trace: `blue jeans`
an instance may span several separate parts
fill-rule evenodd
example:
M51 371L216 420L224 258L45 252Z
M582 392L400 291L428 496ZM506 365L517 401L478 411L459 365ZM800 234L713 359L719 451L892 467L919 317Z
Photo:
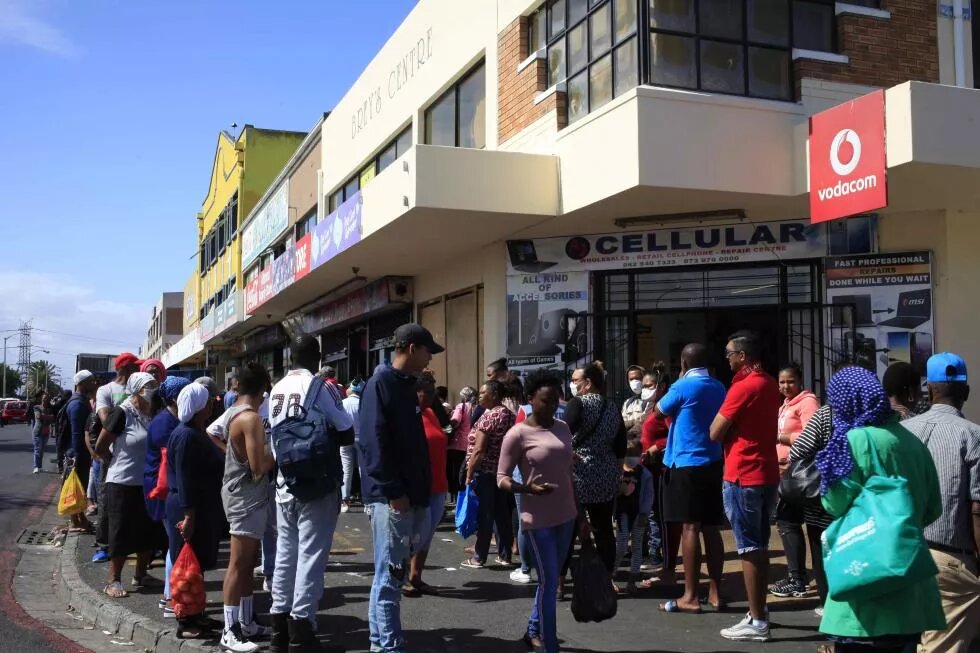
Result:
M533 560L531 559L530 546L526 529L524 529L520 522L521 502L521 494L514 495L516 505L518 549L521 561L521 571L526 574L529 574L533 564ZM515 468L511 478L516 482L524 483L519 468Z
M538 529L530 529L526 530L538 577L538 585L532 610L528 624L528 633L533 637L543 639L546 653L558 653L557 620L557 594L560 572L571 545L575 523L574 519L558 526Z
M315 620L319 602L323 592L324 575L339 513L339 492L333 492L324 498L308 502L293 500L285 504L278 504L278 536L275 569L272 582L272 614L289 614L295 619Z
M420 524L420 542L417 550L424 551L429 550L435 534L445 512L445 505L447 493L431 494L427 520L423 529Z
M33 454L34 468L43 468L43 455L49 440L49 435L33 435Z
M738 555L742 555L756 551L768 549L771 529L770 520L777 499L777 485L743 486L726 480L723 485L723 501L725 511L731 525L736 544Z
M267 506L269 511L267 516L266 529L261 542L261 564L264 578L271 583L274 574L277 552L277 517L278 509L275 499L275 485L270 483L270 498Z
M423 532L430 526L429 507L413 507L403 513L397 513L386 503L377 502L370 504L370 518L373 538L375 571L371 589L368 618L369 624L370 650L374 653L403 653L407 649L401 626L400 609L401 589L407 577L410 555L420 547Z

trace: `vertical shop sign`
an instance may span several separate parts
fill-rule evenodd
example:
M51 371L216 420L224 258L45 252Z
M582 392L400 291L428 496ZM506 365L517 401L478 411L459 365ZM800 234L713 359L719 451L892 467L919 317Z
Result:
M293 283L295 272L295 250L293 245L289 244L281 255L273 261L272 268L272 274L273 278L272 287L272 296L276 295Z
M810 205L811 221L817 223L876 210L887 206L885 123L884 90L879 90L814 115L810 119L809 158Z
M315 227L312 233L311 244L311 270L317 268L360 241L362 232L362 197L359 190Z
M311 239L312 234L308 233L296 242L295 255L294 279L298 280L304 277L309 273L310 269Z
M566 345L584 336L584 315L588 310L589 272L564 272L560 273L519 274L507 276L507 354L509 365L514 368L549 366L562 366ZM586 351L587 347L577 347L580 351Z
M258 295L259 285L259 279L257 275L246 285L245 292L245 304L244 308L246 314L251 314L259 305Z
M270 299L273 295L273 285L272 266L268 266L259 273L258 280L257 305L261 305Z
M931 253L927 251L827 258L825 265L827 282L827 304L832 304L829 339L837 358L851 360L880 376L894 362L908 362L924 377L926 360L933 354L934 333Z

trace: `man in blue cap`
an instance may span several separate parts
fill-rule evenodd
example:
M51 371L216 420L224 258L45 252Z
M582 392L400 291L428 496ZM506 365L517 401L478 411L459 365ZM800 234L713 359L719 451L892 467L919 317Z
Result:
M922 636L919 653L969 650L971 641L980 633L980 580L978 576L978 545L980 541L980 426L965 419L961 411L970 394L966 364L958 355L944 352L931 356L927 363L927 378L931 407L928 412L901 422L904 426L922 440L933 457L939 478L943 505L943 515L923 530L939 570L937 579L948 625L947 630L926 632Z

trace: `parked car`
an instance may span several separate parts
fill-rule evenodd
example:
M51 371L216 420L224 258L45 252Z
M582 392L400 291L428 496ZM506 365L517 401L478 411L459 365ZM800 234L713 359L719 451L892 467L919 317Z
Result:
M2 418L5 424L16 423L26 423L28 420L28 402L19 400L14 401L8 401L3 405L2 412Z

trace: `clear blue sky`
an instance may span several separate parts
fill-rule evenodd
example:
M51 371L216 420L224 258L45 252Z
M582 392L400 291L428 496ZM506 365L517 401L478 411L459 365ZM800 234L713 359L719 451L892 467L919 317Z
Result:
M181 290L194 264L196 215L206 194L217 132L234 124L307 131L323 111L330 110L415 4L414 0L305 0L292 2L171 0L164 2L89 0L0 0L0 299L0 331L16 327L20 319L34 318L35 326L88 338L36 333L33 341L53 350L49 358L71 373L76 350L113 352L140 344L152 304L162 291Z

